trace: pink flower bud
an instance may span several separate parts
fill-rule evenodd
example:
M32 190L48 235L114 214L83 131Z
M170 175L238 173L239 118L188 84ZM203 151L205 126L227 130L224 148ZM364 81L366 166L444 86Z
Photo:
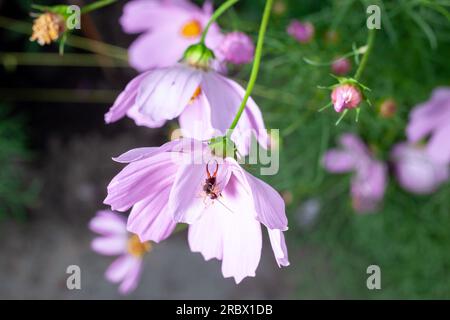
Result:
M338 75L344 75L348 73L351 69L351 62L346 58L337 58L332 64L332 70L333 74Z
M303 23L297 20L293 20L289 25L287 29L287 33L301 43L307 43L313 38L314 34L314 25L309 22L307 22Z
M227 34L219 48L221 55L223 55L223 60L235 64L244 64L249 63L253 60L254 52L254 45L252 40L249 36L244 33L240 32L233 32Z
M359 105L362 100L362 95L360 90L356 86L349 84L342 84L333 89L331 96L332 102L334 106L336 112L340 113L345 109L351 109L355 108Z

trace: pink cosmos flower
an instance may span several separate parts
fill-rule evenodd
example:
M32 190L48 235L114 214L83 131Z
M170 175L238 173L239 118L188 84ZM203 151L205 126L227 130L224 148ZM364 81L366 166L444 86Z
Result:
M185 62L171 67L151 70L143 73L132 80L118 97L105 117L107 123L115 122L126 115L134 120L137 125L142 125L153 128L162 126L166 121L179 117L180 127L184 136L204 140L220 135L224 135L231 124L244 97L245 91L240 85L209 68L200 68ZM247 155L251 144L252 136L255 135L258 141L263 148L267 149L269 141L261 112L255 102L250 98L237 127L234 131L232 137L242 155Z
M404 189L417 194L429 194L435 191L443 183L449 179L449 170L448 165L438 163L431 158L427 152L426 147L414 145L407 143L401 143L394 146L394 147L391 153L391 160L393 161L396 177L399 183Z
M357 212L364 213L376 210L377 206L382 200L385 192L387 171L386 166L381 162L374 159L367 148L359 138L352 134L343 134L339 141L342 148L329 150L324 156L323 163L327 171L334 173L341 173L352 172L354 173L351 184L351 191L353 202L353 207Z
M240 32L231 32L226 35L221 44L218 48L216 52L220 60L231 63L236 64L244 64L249 63L253 60L255 47L252 40L249 36L244 33Z
M331 68L332 68L332 72L336 75L344 75L351 71L351 63L349 59L347 58L339 58L334 61L333 62Z
M192 251L201 253L206 260L214 258L222 261L222 272L224 277L234 277L237 284L249 276L255 276L255 271L259 263L262 245L261 223L267 227L272 248L279 266L289 266L287 250L283 233L288 229L284 203L280 195L266 183L244 171L234 159L229 157L224 159L214 156L206 143L191 139L182 139L172 141L158 148L144 148L131 150L114 160L128 164L110 183L105 204L111 205L113 210L125 211L132 207L128 222L128 230L137 234L142 241L150 240L158 241L171 233L177 221L189 224L189 244Z
M331 94L331 99L334 106L335 111L339 113L346 109L350 109L357 108L360 103L361 103L362 99L362 95L360 90L356 86L349 84L342 84L334 88Z
M312 23L308 22L303 23L297 20L292 20L287 29L287 33L301 43L306 43L310 41L313 37L315 32L314 27Z
M94 251L100 254L108 256L119 256L110 266L107 270L105 276L111 282L116 283L120 282L119 291L122 294L128 294L137 287L142 269L142 259L145 253L151 251L151 244L147 242L142 243L136 235L128 233L126 229L126 219L111 211L99 211L89 224L90 229L100 235L92 241L91 246Z
M124 31L128 33L142 33L129 48L129 61L132 66L139 71L145 71L157 67L166 67L171 66L178 62L183 56L184 51L192 44L199 42L203 30L211 16L213 8L210 1L206 1L202 9L187 0L132 0L126 4L120 22ZM221 42L223 37L218 26L212 25L206 38L206 45L214 50Z
M410 114L410 120L406 130L408 140L413 143L430 136L429 142L427 143L426 150L427 154L435 162L448 165L450 161L450 87L441 87L434 90L431 99L423 103L416 106Z

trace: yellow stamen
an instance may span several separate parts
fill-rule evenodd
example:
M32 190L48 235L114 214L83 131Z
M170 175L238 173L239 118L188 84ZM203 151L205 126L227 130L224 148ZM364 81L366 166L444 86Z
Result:
M194 93L191 98L189 102L189 105L193 104L197 97L201 94L202 91L199 85Z
M57 40L64 31L64 19L59 15L51 12L47 12L42 14L34 20L33 26L32 28L33 32L31 38L30 36L30 41L37 41L42 46L50 43Z
M141 257L148 252L150 252L152 248L152 244L149 242L141 242L138 236L134 234L128 239L128 240L127 246L128 252L132 255L136 257Z
M200 36L202 32L202 27L199 21L195 20L190 20L190 21L184 24L181 30L181 34L186 38L194 38Z

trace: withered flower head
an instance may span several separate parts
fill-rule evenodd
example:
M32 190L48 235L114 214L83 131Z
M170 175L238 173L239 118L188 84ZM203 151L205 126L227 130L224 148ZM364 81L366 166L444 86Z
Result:
M39 15L34 21L32 29L33 31L30 41L36 41L42 46L50 43L56 41L59 37L65 30L65 22L64 18L60 15L55 13L50 12L46 12Z

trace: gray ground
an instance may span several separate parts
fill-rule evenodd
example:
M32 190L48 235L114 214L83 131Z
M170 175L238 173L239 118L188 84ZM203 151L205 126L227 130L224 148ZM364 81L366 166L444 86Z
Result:
M8 221L0 224L0 299L110 299L123 298L117 292L117 287L107 282L102 275L113 258L102 257L92 252L89 247L93 235L87 228L88 221L98 209L104 208L101 204L105 194L105 186L120 167L111 161L110 157L136 146L152 145L157 138L147 135L149 131L137 130L130 134L106 139L100 136L76 137L65 143L55 140L51 142L45 164L38 170L43 182L40 203L33 210L29 219L23 223ZM158 299L251 299L289 298L293 295L294 288L290 269L279 270L275 262L270 248L270 244L266 241L256 278L246 279L237 287L232 279L223 279L220 270L220 263L216 261L205 262L200 254L190 253L184 232L155 247L151 254L147 256L144 273L139 288L127 298ZM81 266L82 289L69 291L66 287L66 267L73 264ZM291 251L291 260L296 258Z

